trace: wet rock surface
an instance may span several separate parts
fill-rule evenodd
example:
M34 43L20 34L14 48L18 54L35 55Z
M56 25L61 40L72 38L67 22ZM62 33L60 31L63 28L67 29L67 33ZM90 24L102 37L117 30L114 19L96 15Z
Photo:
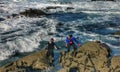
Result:
M58 71L60 72L120 72L120 63L119 65L120 61L119 63L120 59L120 56L113 56L111 59L111 51L109 47L105 44L98 41L94 42L88 42L86 43L78 49L77 53L73 51L69 52L70 53L63 52L61 53L62 55L60 59L60 62L63 67L64 68Z
M24 11L19 13L20 14L12 14L11 16L7 16L7 18L13 17L13 18L21 16L32 17L39 17L47 15L50 15L48 14L43 11L39 9L34 9L30 8L30 9Z
M46 50L41 50L43 51L37 52L35 53L20 59L14 62L8 64L0 68L0 72L41 72L39 71L47 70L49 65L48 66L48 62L46 58Z
M23 15L29 17L38 17L42 15L49 15L47 14L41 10L37 9L28 9L30 10L25 10L25 11L20 13L20 15Z

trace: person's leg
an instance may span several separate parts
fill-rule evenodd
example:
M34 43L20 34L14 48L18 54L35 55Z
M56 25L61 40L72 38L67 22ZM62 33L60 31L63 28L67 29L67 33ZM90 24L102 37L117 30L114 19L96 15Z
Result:
M46 56L47 59L49 59L50 55L50 53L51 52L47 51Z
M73 46L75 52L77 50L77 46L75 44L71 45Z
M52 51L52 64L54 67L54 51Z
M69 43L67 46L68 49L67 52L70 52L70 47L71 47Z
M50 50L48 50L46 56L48 62L51 67L51 54Z
M77 52L77 46L74 44L72 45L74 49L73 56L76 56Z
M54 51L51 51L50 54L50 66L53 66L54 64Z

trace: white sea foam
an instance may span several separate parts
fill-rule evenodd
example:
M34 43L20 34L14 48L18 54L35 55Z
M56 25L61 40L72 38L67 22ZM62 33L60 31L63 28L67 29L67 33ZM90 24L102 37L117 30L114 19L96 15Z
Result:
M6 24L0 23L0 28L1 32L7 31L10 27L10 26Z
M0 52L1 56L0 54L0 60L3 60L10 56L14 54L15 51L22 52L30 52L35 50L40 45L39 42L43 40L49 40L48 32L55 33L56 31L55 24L58 22L53 21L55 20L44 18L23 18L19 20L15 19L17 20L12 20L6 21L4 22L8 24L4 25L1 25L1 29L2 28L6 29L6 31L4 29L3 33L6 32L10 32L8 31L11 30L13 31L17 29L21 29L20 31L16 31L11 33L5 34L1 34L1 38L2 40L0 41L4 43L0 43L0 50L1 48ZM37 24L41 24L42 21L44 23L42 24L47 26L47 28L45 29L43 29L42 26L38 26L36 25L36 21L41 22ZM30 33L31 30L33 30L33 34L32 32ZM6 25L9 25L8 28ZM9 28L9 26L10 26L12 27ZM11 41L8 41L9 40ZM5 41L7 42L4 42Z
M7 7L3 8L4 10L9 12L10 14L14 13L18 13L23 10L27 8L36 8L41 9L52 6L53 7L61 7L61 9L57 8L59 9L55 9L48 11L51 12L58 12L56 11L60 12L58 11L68 12L68 11L76 13L77 12L93 13L101 13L106 14L104 13L109 14L120 14L120 2L100 2L102 1L94 2L74 2L66 4L57 3L46 1L47 2L41 1L37 2L37 1L30 2L25 0L26 1L18 0L14 0L19 2L15 3L13 2L11 2L7 4ZM65 8L69 7L73 8L72 10L68 10Z

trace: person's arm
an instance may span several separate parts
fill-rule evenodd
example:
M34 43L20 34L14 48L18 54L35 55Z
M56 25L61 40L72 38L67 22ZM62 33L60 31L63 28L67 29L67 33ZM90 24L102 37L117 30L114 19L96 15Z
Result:
M74 37L73 36L73 41L75 41L78 45L79 43L79 41Z
M49 41L48 43L45 47L46 51L48 48Z
M55 49L60 49L55 43L54 44Z
M66 40L66 47L68 47L69 41L67 37Z
M74 37L73 36L73 40L78 44L79 47L80 45L80 44L78 40Z

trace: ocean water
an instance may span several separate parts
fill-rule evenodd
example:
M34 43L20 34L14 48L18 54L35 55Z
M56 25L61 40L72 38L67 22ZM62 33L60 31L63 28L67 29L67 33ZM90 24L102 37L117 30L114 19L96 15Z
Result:
M0 0L0 18L4 18L5 20L0 21L0 66L1 66L7 63L18 59L29 54L30 53L37 51L41 49L46 45L47 41L52 37L54 37L56 41L59 46L64 47L65 39L68 34L72 34L78 39L81 44L83 44L88 41L93 41L98 40L102 42L107 44L113 51L113 55L120 55L120 36L116 36L111 34L119 30L120 30L120 4L119 0L115 2L103 2L105 1L92 2L89 0L40 0ZM7 18L8 15L17 14L30 8L36 9L40 9L47 13L52 14L48 16L47 16L32 18L23 16L15 17L17 18L10 17L12 18ZM47 7L59 7L55 9L47 9ZM21 53L17 56L16 53Z

